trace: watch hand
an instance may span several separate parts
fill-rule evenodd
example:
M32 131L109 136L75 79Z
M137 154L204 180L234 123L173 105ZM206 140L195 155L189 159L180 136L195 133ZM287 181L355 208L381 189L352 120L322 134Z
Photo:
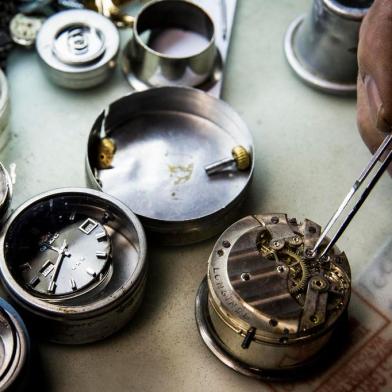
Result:
M52 244L46 243L45 242L41 244L43 245L41 246L44 246L58 253L61 253L61 249L58 248L51 245ZM65 256L69 256L69 253L66 249L65 252Z
M65 239L63 243L63 244L58 253L59 253L58 257L57 258L54 271L48 287L48 292L54 293L55 289L55 285L64 257L71 255L66 251L67 245L67 243Z

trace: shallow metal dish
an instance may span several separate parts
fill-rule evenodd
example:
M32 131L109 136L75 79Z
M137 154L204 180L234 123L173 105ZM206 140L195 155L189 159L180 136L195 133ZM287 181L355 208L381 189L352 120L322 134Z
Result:
M94 125L89 137L86 164L88 178L92 185L120 199L141 218L145 228L156 234L166 244L183 244L196 242L210 237L218 233L234 220L238 213L238 208L243 201L252 178L254 161L252 136L245 124L234 110L224 102L196 89L176 87L162 87L132 94L112 103L106 112L101 114ZM233 146L242 144L251 153L251 166L248 171L227 170L209 177L203 167L212 162L229 156ZM101 141L105 138L110 138L117 149L108 168L99 169L98 159Z

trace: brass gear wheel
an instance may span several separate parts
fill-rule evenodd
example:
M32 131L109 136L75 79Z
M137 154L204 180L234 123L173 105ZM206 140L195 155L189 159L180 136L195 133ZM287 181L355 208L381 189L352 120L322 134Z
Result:
M289 290L291 294L295 295L300 291L306 288L307 283L309 278L309 271L307 266L304 260L296 253L287 249L283 249L280 253L288 256L288 260L284 260L289 268L289 278L291 282L289 285Z

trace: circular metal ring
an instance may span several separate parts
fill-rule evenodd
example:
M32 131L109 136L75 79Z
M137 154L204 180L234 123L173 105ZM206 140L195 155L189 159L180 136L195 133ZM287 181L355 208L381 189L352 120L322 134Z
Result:
M0 328L0 351L3 351L4 356L0 358L0 390L7 390L12 388L12 390L23 390L27 385L28 372L30 356L30 341L28 332L24 323L14 308L4 300L0 298L0 319L2 328ZM7 360L7 363L3 362Z

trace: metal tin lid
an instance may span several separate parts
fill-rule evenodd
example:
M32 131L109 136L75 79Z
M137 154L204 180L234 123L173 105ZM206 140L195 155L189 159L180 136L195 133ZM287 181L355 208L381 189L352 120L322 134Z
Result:
M132 94L111 104L105 115L99 117L92 130L88 141L87 170L92 184L121 200L143 219L143 225L167 244L180 244L196 242L213 236L233 221L238 213L238 206L244 200L253 172L253 142L250 132L236 112L225 103L199 90L179 87L162 87ZM249 167L245 170L237 170L231 150L237 145L243 145L250 153ZM234 161L226 169L212 175L207 175L206 166L223 158Z

